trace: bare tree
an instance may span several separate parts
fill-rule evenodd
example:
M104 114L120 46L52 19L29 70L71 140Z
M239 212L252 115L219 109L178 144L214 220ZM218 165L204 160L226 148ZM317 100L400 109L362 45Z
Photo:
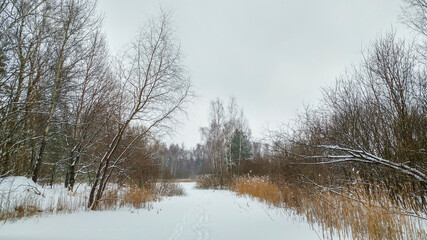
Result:
M122 161L126 161L122 157L137 140L149 132L162 127L173 118L174 114L181 110L190 96L190 82L182 62L181 51L174 38L167 14L163 14L157 19L151 20L147 26L142 29L137 39L128 50L123 53L123 57L119 60L116 78L121 82L120 103L120 118L116 120L115 135L111 140L107 149L100 161L96 171L95 179L90 193L88 207L95 210L102 199L103 192L116 167ZM118 149L127 128L133 124L138 124L144 126L145 130L141 132L130 141L124 149L118 153Z
M425 36L427 36L427 1L425 0L404 0L405 4L405 5L402 10L404 19L403 19L406 24L411 28L416 31Z
M35 14L39 8L46 3L46 0L34 0L30 1L28 0L24 1L8 0L4 0L0 5L0 24L2 27L2 32L0 32L0 39L7 35L9 35L13 28L18 24L31 15ZM20 14L16 14L16 9L21 9Z
M89 148L93 146L99 139L101 134L105 134L105 127L107 123L114 115L116 108L115 103L116 91L114 90L115 84L112 78L108 61L108 52L106 48L105 40L99 31L95 31L91 36L91 45L86 56L83 60L83 65L85 69L77 80L73 89L68 95L71 106L66 106L69 111L66 115L68 116L67 123L67 143L69 152L67 164L66 169L65 186L72 190L74 185L78 165L80 161L84 156Z
M204 140L206 148L206 153L210 166L210 170L219 180L220 187L224 186L224 180L226 173L227 164L226 159L226 132L224 128L226 123L226 118L225 113L224 106L221 100L218 98L211 102L210 107L210 122L209 127L201 128L202 137Z

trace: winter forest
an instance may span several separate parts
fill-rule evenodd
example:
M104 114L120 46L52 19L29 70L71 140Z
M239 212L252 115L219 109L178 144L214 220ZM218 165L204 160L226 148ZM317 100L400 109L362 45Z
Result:
M358 63L345 69L331 84L320 89L322 96L317 106L306 106L295 115L294 120L263 130L263 136L252 137L251 119L247 118L240 100L235 97L211 99L205 125L199 126L200 142L194 146L166 142L166 137L174 134L184 116L191 119L191 107L200 97L192 82L192 74L186 65L185 55L175 30L174 12L161 8L144 21L134 39L116 54L112 54L103 27L103 16L99 12L99 2L90 0L2 0L0 7L0 239L83 239L77 235L38 235L36 229L25 235L18 228L42 229L43 219L57 221L46 228L61 226L60 218L70 217L82 222L91 221L105 227L115 218L138 230L103 234L83 229L80 234L90 239L256 239L263 235L267 239L412 239L427 239L427 0L402 0L398 21L412 34L403 38L393 29L371 38L371 42L360 54ZM145 220L146 227L155 223L167 230L163 233L141 229ZM234 211L254 219L254 223L232 218ZM289 216L301 222L300 227L290 226ZM257 224L259 229L243 230L246 224ZM266 217L266 221L255 218L258 214ZM223 225L216 218L227 219ZM30 221L40 217L40 223Z

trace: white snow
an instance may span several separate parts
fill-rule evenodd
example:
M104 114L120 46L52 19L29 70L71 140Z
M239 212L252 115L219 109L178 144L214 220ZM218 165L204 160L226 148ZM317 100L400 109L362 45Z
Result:
M83 211L71 214L57 215L50 215L32 218L11 223L0 224L0 239L16 240L21 239L65 239L98 239L102 240L115 239L191 239L210 239L214 240L237 239L249 240L254 239L320 239L319 235L307 223L295 221L282 210L275 208L270 208L264 204L250 198L236 196L236 194L225 190L202 190L194 188L194 183L181 183L185 189L186 196L167 198L160 202L153 203L149 209L134 209L124 208L114 211Z
M14 176L12 177L0 178L0 211L5 211L8 209L13 209L18 206L30 203L39 209L45 211L56 211L56 207L58 207L58 203L67 202L70 209L81 209L87 204L85 204L89 187L87 184L77 185L73 194L70 194L67 189L60 185L57 184L52 187L44 187L34 182L30 179L22 176Z

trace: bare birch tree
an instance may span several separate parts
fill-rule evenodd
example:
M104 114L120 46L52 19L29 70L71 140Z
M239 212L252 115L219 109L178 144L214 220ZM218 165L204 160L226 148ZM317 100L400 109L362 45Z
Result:
M210 169L209 169L215 178L218 178L220 187L223 187L224 183L224 179L227 172L226 151L226 132L224 128L226 123L226 118L224 106L221 100L218 98L211 102L209 112L210 119L209 127L201 128L201 133L205 143L206 149L207 160L209 161Z

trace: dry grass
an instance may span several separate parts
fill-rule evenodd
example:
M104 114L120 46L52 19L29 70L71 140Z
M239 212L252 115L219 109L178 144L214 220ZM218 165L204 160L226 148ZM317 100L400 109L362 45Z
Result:
M30 217L39 214L44 211L39 208L38 204L32 203L27 203L29 204L23 203L19 203L15 204L12 204L8 206L2 208L0 212L0 221L5 221L3 222L9 221L13 221L21 218Z
M266 178L238 178L236 182L234 189L238 194L243 194L258 198L263 201L276 206L282 206L293 211L297 214L304 217L310 224L320 226L323 230L324 237L332 238L334 236L340 239L344 238L361 239L427 239L426 231L422 228L425 220L408 215L425 214L421 212L414 212L406 207L410 203L404 201L412 201L414 200L401 198L398 203L390 198L388 194L383 190L379 189L375 191L371 189L367 190L362 186L357 184L348 188L339 190L307 188L301 188L301 186L280 186Z
M87 210L88 198L88 191L78 192L70 192L60 187L57 189L58 193L51 194L47 197L41 192L42 190L29 186L24 185L21 189L13 189L0 193L0 221L14 221L19 219L43 214L62 213L69 213ZM147 184L140 188L136 187L128 187L124 186L120 187L116 184L112 184L108 185L99 203L98 210L114 210L126 206L137 208L149 207L149 203L155 201L159 201L162 196L176 196L185 195L184 190L179 183L171 182L162 182L160 183ZM17 194L17 192L22 191L22 194Z
M23 218L25 217L29 217L40 214L44 211L40 209L36 206L30 205L20 205L15 207L13 212L9 212L8 214L10 215L3 215L4 221L6 218L17 219Z
M143 208L147 207L150 202L159 201L161 197L168 196L168 197L185 195L184 189L178 184L173 182L166 182L168 181L155 184L149 184L142 187L131 187L124 191L124 193L120 195L117 191L115 195L111 196L111 199L117 199L118 202L112 202L111 205L117 205L121 207L126 206L131 206L135 208Z
M68 192L68 194L66 195L60 195L58 198L56 203L54 202L51 203L49 208L52 212L61 213L61 212L66 213L71 213L83 209L87 206L87 200L88 198L84 195L79 194L79 195L74 192Z
M120 205L120 198L121 198L119 189L115 186L111 186L105 190L103 194L97 209L100 210L113 210L117 209Z
M342 190L334 192L326 191L322 192L317 196L312 197L305 195L304 198L302 212L309 221L320 225L326 234L332 236L334 229L339 237L350 237L354 239L425 239L426 235L419 219L408 216L411 212L409 209L403 209L382 192L372 193L368 193L362 188L354 187L350 192Z
M45 214L54 213L69 213L84 209L87 203L87 198L81 195L69 196L69 193L65 192L59 195L58 198L51 199L46 202L38 198L33 195L23 193L21 197L17 198L11 198L9 194L9 196L2 196L0 203L0 221L14 221L19 219L24 218Z
M190 179L176 179L175 182L181 182L185 183L189 182L193 182L196 180Z
M158 201L159 199L155 189L151 188L141 188L133 187L128 190L123 196L122 200L120 203L120 207L127 206L131 206L138 209L139 208L145 208L149 202Z
M282 196L281 191L277 184L272 183L267 177L257 177L255 178L238 178L235 182L233 189L237 194L242 195L248 195L259 199L269 204L273 204L275 206L279 206L282 204L283 200Z
M186 194L183 188L178 183L172 182L162 182L157 185L157 192L159 196L164 196L168 197L177 196L182 196Z

